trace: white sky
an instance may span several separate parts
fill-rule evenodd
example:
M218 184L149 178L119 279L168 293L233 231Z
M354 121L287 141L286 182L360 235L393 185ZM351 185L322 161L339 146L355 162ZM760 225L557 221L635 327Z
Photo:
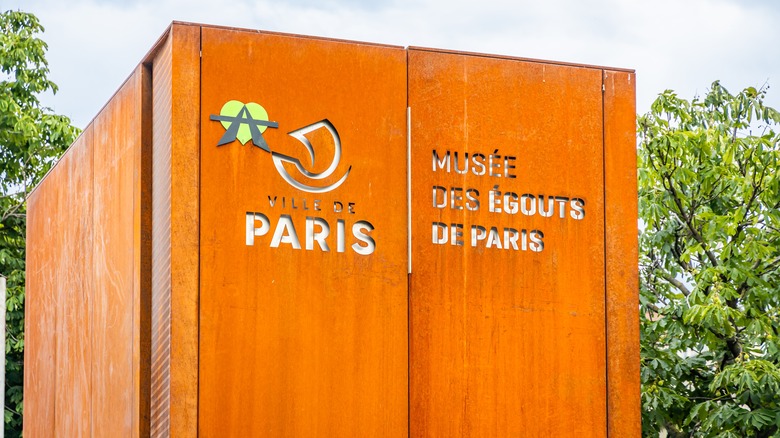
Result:
M247 0L4 0L1 9L19 9L37 14L46 29L43 38L49 45L48 57L52 79L61 87L56 96L45 96L44 103L83 128L105 103L173 20L204 23L400 45L422 46L630 68L637 71L637 112L645 113L656 94L670 87L686 98L705 93L712 81L718 79L732 92L748 86L770 84L768 103L780 109L780 0L487 0L467 1L457 0L293 0L289 1Z

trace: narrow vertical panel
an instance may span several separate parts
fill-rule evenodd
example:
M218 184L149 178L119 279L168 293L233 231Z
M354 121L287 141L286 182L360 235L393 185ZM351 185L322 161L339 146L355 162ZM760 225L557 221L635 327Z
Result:
M48 272L44 275L51 275L56 309L56 321L53 327L48 327L45 336L52 336L55 340L55 398L54 427L43 436L87 436L91 435L92 417L91 395L92 353L90 333L93 325L91 311L95 294L93 278L93 193L92 189L93 161L92 153L94 128L91 124L80 137L80 142L73 146L57 165L57 176L46 182L58 185L49 188L56 192L56 200L41 213L49 215L50 220L45 234L48 238L50 247L46 259Z
M30 437L43 437L49 435L54 428L56 367L52 366L56 361L56 338L50 335L56 325L56 312L58 299L55 288L58 281L53 275L52 269L51 254L56 233L53 229L53 223L57 218L56 203L57 193L55 189L61 183L58 170L51 173L28 198L27 214L25 308L24 392L25 398L24 435ZM83 136L72 147L82 147L85 140Z
M406 55L402 48L204 27L202 69L201 297L200 344L200 436L256 436L399 437L408 435L406 173ZM272 124L252 140L248 122L213 119L236 116ZM325 178L306 178L301 169Z
M411 341L410 350L411 435L458 437L553 436L606 436L606 366L604 280L604 220L601 70L521 60L414 49L409 49L409 101L411 120L412 192L412 270L410 284Z
M640 381L638 291L637 192L635 116L635 73L606 70L604 74L604 100L606 199L606 251L608 371L608 385L609 434L613 437L640 437L641 431Z
M152 242L151 302L152 306L151 337L150 432L152 437L166 437L170 435L170 390L171 312L171 261L170 257L171 239L171 178L170 172L171 152L171 79L170 75L171 47L170 39L166 39L152 62L152 112L153 116L152 137Z
M136 155L141 150L141 75L137 72L131 76L97 116L93 123L94 184L92 201L94 234L93 243L94 295L92 299L92 358L91 362L93 434L97 436L134 436L133 417L135 409L134 402L137 390L134 386L134 316L136 301L135 290L135 254L138 250L135 238L136 206L135 197L139 190L136 184Z
M151 407L151 436L174 436L193 437L197 435L198 353L198 255L199 131L198 127L199 91L199 64L200 30L198 26L174 24L152 62L153 112L152 219L152 330Z
M152 102L151 71L148 65L139 65L136 72L140 75L138 91L140 103L135 111L141 122L140 133L141 146L135 150L134 159L134 221L133 229L134 251L134 308L133 368L134 408L133 427L134 435L141 437L150 436L151 347L151 333L152 211Z
M199 329L198 315L199 297L199 223L200 219L199 204L200 153L199 148L200 124L199 120L200 94L200 26L173 24L170 31L171 45L171 103L169 107L171 124L170 199L170 261L171 265L170 302L171 333L170 354L170 428L171 436L182 437L197 437L198 413L198 351Z

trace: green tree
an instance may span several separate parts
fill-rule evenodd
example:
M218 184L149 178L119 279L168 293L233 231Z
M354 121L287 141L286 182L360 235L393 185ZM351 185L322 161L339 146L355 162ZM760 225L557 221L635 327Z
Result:
M766 89L748 88L733 96L717 81L706 95L690 102L669 91L660 94L648 114L639 117L639 206L642 223L640 236L642 400L644 434L656 436L664 428L671 436L768 437L780 434L780 239L780 113L764 104Z
M23 381L25 246L25 199L31 188L38 183L55 161L74 140L78 133L67 117L54 114L40 103L38 96L48 91L56 92L57 86L47 78L49 71L45 55L47 45L36 36L44 30L35 15L18 11L7 11L0 14L0 124L0 274L8 277L7 304L6 376L5 433L9 437L21 436L23 403L22 397Z

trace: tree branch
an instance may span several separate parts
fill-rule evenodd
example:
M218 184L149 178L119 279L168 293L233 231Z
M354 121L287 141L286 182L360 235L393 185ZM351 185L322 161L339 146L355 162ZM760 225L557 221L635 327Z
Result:
M687 288L685 284L673 277L667 273L660 270L656 270L657 275L675 287L687 297L690 295L691 291Z
M0 222L3 222L8 218L14 215L24 203L24 202L17 204L5 212L0 220Z
M669 189L673 195L673 199L680 213L682 218L695 240L701 245L713 267L720 266L717 258L708 247L708 246L698 231L692 224L692 218L687 215L677 192L671 179L667 177L669 185ZM693 217L693 212L689 215Z

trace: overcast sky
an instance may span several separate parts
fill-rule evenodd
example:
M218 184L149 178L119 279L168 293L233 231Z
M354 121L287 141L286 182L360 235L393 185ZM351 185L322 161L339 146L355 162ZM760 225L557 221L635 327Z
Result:
M101 108L173 20L204 23L400 45L413 45L629 68L637 71L637 112L646 112L657 93L670 87L686 98L705 93L712 81L718 79L732 92L748 86L770 85L768 103L780 109L780 0L482 0L468 1L454 0L293 0L289 1L213 0L3 0L2 9L20 9L37 14L46 29L43 38L48 43L51 78L61 87L56 96L46 96L43 102L57 112L71 117L76 125L83 128Z

